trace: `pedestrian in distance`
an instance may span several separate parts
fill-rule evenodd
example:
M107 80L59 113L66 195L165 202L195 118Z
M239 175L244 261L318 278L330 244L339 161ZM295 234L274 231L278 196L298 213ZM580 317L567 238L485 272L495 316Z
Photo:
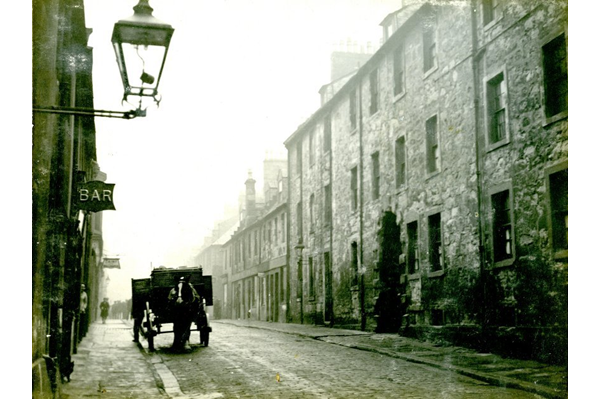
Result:
M100 305L102 322L104 324L106 323L106 319L108 318L110 306L107 297L105 297Z

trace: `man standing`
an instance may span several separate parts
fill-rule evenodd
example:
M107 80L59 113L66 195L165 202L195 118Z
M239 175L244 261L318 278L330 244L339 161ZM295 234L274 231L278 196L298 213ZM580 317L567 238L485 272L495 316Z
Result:
M79 330L80 334L79 336L79 340L83 339L87 333L88 322L87 317L88 300L88 296L86 292L86 288L85 284L81 284L80 307L80 326Z
M173 350L178 351L183 350L189 338L190 330L190 326L196 313L200 303L200 297L194 288L185 277L181 277L176 285L169 293L168 298L173 316L174 340L172 347Z

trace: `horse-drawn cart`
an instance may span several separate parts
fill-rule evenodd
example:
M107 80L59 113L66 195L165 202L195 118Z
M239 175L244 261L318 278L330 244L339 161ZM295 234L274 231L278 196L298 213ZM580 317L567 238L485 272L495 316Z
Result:
M209 340L209 333L213 330L209 325L206 307L212 305L212 287L211 276L202 275L202 268L188 268L184 267L176 268L166 268L162 267L152 270L150 278L142 279L132 279L132 316L134 320L134 340L138 339L140 334L147 339L149 350L154 351L154 336L163 333L175 333L174 345L189 340L190 330L199 331L201 344L208 346ZM163 330L163 325L173 323L173 330ZM182 291L188 290L189 296L182 295ZM192 322L196 325L196 329L191 329Z

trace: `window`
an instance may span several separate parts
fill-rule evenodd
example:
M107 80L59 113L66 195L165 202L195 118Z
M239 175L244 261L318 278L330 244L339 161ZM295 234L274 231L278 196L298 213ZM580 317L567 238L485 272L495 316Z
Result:
M332 220L332 200L331 185L326 185L324 188L325 196L325 200L324 219L326 224L331 224Z
M379 156L379 152L376 152L371 155L372 167L372 196L373 200L379 199L380 194L380 169Z
M430 173L432 173L440 170L440 152L438 140L437 116L434 116L426 121L426 149L427 171Z
M357 286L358 284L358 249L357 242L352 242L351 247L351 264L352 272L351 270L352 278L352 283L351 281L352 286Z
M503 73L500 73L487 82L487 88L488 117L489 125L489 144L493 144L506 140L507 136L506 93L506 85Z
M313 263L313 257L309 257L308 262L309 283L309 297L310 297L314 298L315 294L315 277Z
M309 202L310 214L310 228L311 232L314 231L314 209L315 205L314 198L314 194L311 194Z
M356 211L358 206L358 178L357 167L353 167L351 171L351 182L350 186L351 192L351 209L352 211Z
M331 137L332 131L331 118L330 114L325 117L324 124L324 151L326 152L331 150Z
M442 235L441 228L441 214L437 213L432 215L428 217L429 250L430 271L440 271L443 267Z
M418 238L418 221L415 221L408 224L407 223L408 246L407 259L408 257L408 273L412 274L416 273L419 269L419 261Z
M404 52L404 46L402 45L398 47L394 53L393 69L394 77L394 96L397 96L403 93L405 89L404 81L405 77Z
M423 33L423 46L424 68L425 73L436 66L436 52L435 33L432 27L425 27Z
M303 282L303 263L301 258L300 260L302 261L298 262L297 271L298 278L299 284L299 293L298 295L299 297L303 290L302 280Z
M296 170L298 175L301 175L302 171L302 143L301 141L297 144L296 153Z
M484 26L491 22L495 20L499 15L499 0L482 0L483 16L483 20Z
M370 83L370 115L375 114L378 110L379 91L378 76L378 70L376 69L371 72L369 77Z
M309 164L311 167L314 163L315 159L315 152L314 135L315 135L314 131L311 131L309 135Z
M274 226L274 239L275 245L278 241L279 227L278 220L275 216L274 222L273 220Z
M568 83L567 52L565 35L561 34L543 47L543 59L545 87L545 106L546 116L550 117L568 110Z
M302 222L302 203L301 201L297 203L297 210L296 216L297 214L297 234L299 238L299 240L302 240L303 231Z
M355 89L351 91L349 98L349 114L351 131L354 131L357 127L357 96L356 91Z
M512 215L510 201L510 190L506 190L492 195L493 231L493 246L494 262L498 262L514 258L514 247L512 233Z
M549 176L550 192L551 220L551 233L552 245L555 252L568 250L568 170L565 169L554 173Z
M406 183L406 154L405 137L403 136L396 140L395 147L395 152L396 166L395 164L396 172L396 188L399 188Z

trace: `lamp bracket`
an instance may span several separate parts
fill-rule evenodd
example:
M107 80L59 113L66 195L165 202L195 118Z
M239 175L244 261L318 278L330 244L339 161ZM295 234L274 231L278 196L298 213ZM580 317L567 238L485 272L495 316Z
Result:
M33 106L33 112L80 116L105 117L111 118L132 119L139 117L146 117L146 110L139 108L135 110L123 111L118 111L100 110L88 108L70 107L60 107L56 106L46 107L37 107Z

